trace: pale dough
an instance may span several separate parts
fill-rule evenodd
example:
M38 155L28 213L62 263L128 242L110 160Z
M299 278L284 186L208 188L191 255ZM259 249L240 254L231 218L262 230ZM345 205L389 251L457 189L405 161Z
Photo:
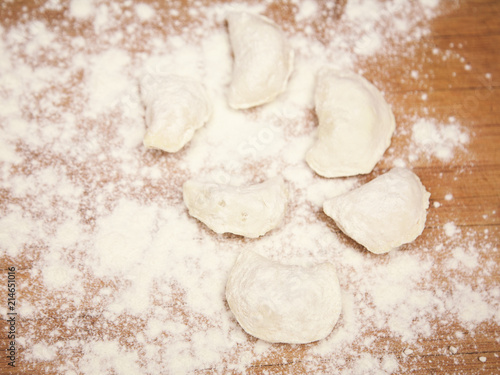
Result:
M307 152L306 161L315 172L324 177L342 177L370 173L390 144L391 138L395 128L395 120L391 109L378 89L361 76L350 72L343 72L330 68L323 68L318 72L315 93L315 107L319 122L317 140L311 149Z
M423 231L425 224L430 195L422 184L419 178L412 171L402 168L395 168L390 171L378 177L364 185L351 191L333 198L324 202L323 209L326 214L332 218L343 232L372 252L377 254L389 252L403 244L411 242L417 238Z
M274 22L262 16L241 12L232 12L227 16L229 35L234 57L232 80L229 88L228 99L229 104L232 108L241 109L253 107L272 101L286 88L287 82L293 68L294 53L284 34Z
M183 186L183 195L184 201L189 210L190 215L200 220L217 233L231 233L253 238L263 235L280 224L284 217L287 205L288 193L283 179L279 176L270 179L262 183L249 186L241 187L211 183L200 182L193 180L186 181Z
M226 298L230 308L239 323L245 331L251 335L263 340L274 343L287 343L298 344L307 343L323 339L330 334L337 322L341 312L341 291L335 268L331 263L323 263L310 268L293 265L284 265L263 257L252 251L243 251L238 257L230 273L226 287Z
M177 152L191 140L196 130L203 126L210 118L212 111L212 105L205 88L202 84L190 78L176 75L167 75L165 76L146 76L141 83L141 96L146 108L146 118L147 130L143 140L144 145L148 148L154 148L170 152Z

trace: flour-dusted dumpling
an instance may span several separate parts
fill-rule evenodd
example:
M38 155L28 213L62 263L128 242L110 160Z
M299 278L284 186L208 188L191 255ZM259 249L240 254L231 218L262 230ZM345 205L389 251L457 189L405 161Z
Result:
M183 186L183 193L184 201L189 210L189 214L201 221L217 233L231 233L253 238L263 235L280 224L284 217L286 211L288 194L284 181L281 177L275 177L262 183L244 187L200 182L193 180L186 181Z
M324 177L338 177L370 173L390 144L391 138L395 128L395 120L391 109L378 89L362 77L350 72L343 72L330 68L323 68L318 72L315 93L315 106L319 123L317 140L306 156L306 161L315 172Z
M311 267L304 267L293 265L284 265L263 257L252 251L243 251L238 257L230 273L226 287L226 298L230 308L239 323L246 332L260 339L270 342L301 344L315 341L325 338L333 329L339 318L341 311L341 291L335 268L331 263L324 263Z
M227 17L230 40L234 57L233 73L228 96L229 105L234 108L239 109L254 107L274 100L286 87L288 79L292 71L294 53L288 43L284 34L274 22L262 16L241 12L232 12Z
M404 168L395 168L390 171L378 177L364 185L351 191L333 198L324 202L323 209L326 214L332 218L343 232L372 252L378 254L385 253L403 244L411 242L417 238L423 231L425 224L430 195L414 173Z
M191 140L196 130L203 126L211 116L212 110L212 105L205 88L202 84L190 78L176 75L168 75L166 76L147 76L141 83L141 96L146 108L146 118L147 130L143 140L145 147L159 149L169 152L177 152L187 143Z

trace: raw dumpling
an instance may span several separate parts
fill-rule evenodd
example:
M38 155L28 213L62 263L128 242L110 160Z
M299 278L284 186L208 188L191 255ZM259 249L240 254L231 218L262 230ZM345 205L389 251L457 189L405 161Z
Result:
M372 252L378 254L385 253L406 243L413 241L422 233L425 223L430 194L426 190L417 176L412 172L403 168L395 168L360 187L326 201L323 206L324 212L333 219L343 232Z
M329 68L323 68L318 72L315 94L315 106L319 123L317 140L306 156L306 161L315 172L324 177L338 177L370 173L390 144L391 138L395 128L395 120L391 109L377 88L361 76L348 72L342 72Z
M243 12L232 12L227 17L230 40L234 57L234 61L232 79L229 90L228 99L229 104L232 108L239 109L254 107L274 100L279 94L285 90L287 82L293 68L293 58L294 54L283 33L274 22L262 16L254 15Z
M341 291L335 268L331 263L323 263L310 268L291 265L283 265L265 258L251 251L243 251L238 257L230 273L226 287L226 298L230 308L239 323L245 331L251 335L263 340L274 343L286 343L299 344L313 342L324 338L330 334L338 320L341 312Z
M147 129L143 142L146 147L159 149L169 152L177 152L187 143L191 140L196 130L203 126L211 116L212 106L205 89L202 84L190 78L174 75L149 77L141 82L141 96L146 108L146 119Z
M263 235L275 227L284 219L287 203L287 190L282 177L275 177L262 183L245 187L238 187L213 183L204 183L191 180L186 181L183 186L183 193L184 201L189 210L190 215L200 220L217 233L231 233L253 238Z

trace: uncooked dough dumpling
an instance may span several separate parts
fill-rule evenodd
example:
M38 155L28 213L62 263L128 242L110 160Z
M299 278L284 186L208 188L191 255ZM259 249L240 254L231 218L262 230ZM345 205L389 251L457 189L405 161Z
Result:
M177 152L191 140L196 130L202 127L210 118L212 111L212 105L205 88L202 84L188 77L173 75L165 76L147 76L141 83L141 96L146 108L146 119L147 129L143 142L146 147L159 149L169 152Z
M183 195L184 201L189 210L190 215L200 220L217 233L231 233L251 238L255 238L263 235L280 224L285 215L287 205L288 193L283 179L277 176L262 183L243 187L200 182L193 180L186 181L183 186Z
M390 144L391 138L395 128L395 120L391 109L378 89L364 78L351 72L343 72L330 68L323 68L318 72L315 93L315 107L319 122L317 140L306 156L306 161L315 172L324 177L342 177L370 173Z
M304 267L292 265L284 265L263 257L252 251L243 251L238 257L235 264L230 272L226 287L226 298L230 308L239 323L245 331L251 335L263 340L274 343L287 343L298 344L307 343L323 339L331 333L339 318L341 311L341 291L335 268L332 264L327 262L311 267Z
M234 57L232 80L229 88L228 101L231 108L242 109L257 106L274 100L286 87L288 79L292 71L294 53L283 33L274 22L262 16L241 12L232 12L227 16L229 35Z
M402 168L395 168L360 187L326 201L323 206L324 212L333 219L342 231L357 242L364 246L370 251L377 254L389 252L403 244L411 242L417 238L423 231L425 224L430 195L422 184L419 178L412 171Z

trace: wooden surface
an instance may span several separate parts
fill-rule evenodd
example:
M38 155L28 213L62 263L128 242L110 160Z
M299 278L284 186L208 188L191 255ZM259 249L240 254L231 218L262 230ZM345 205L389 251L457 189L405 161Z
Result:
M431 34L415 45L419 59L417 63L412 56L393 56L389 59L380 58L379 63L386 65L385 74L369 60L365 66L366 76L382 86L395 110L396 117L400 123L410 114L422 115L426 109L435 118L444 120L453 115L470 133L470 141L465 152L447 163L421 157L412 166L433 196L425 231L419 240L423 243L433 237L444 224L453 221L461 230L479 238L488 230L491 242L498 246L500 235L500 20L500 2L495 0L469 0L452 6L439 17L431 21ZM440 327L438 322L434 322L437 326L435 335L428 339L418 340L422 351L405 354L400 342L380 334L377 339L406 366L401 373L429 374L446 373L500 373L500 327L493 323L483 324L471 331L463 331L463 337L456 338L457 326L452 323ZM302 373L304 369L300 347L290 347L287 352L290 365L282 365L280 360L270 357L248 369L249 374L280 373ZM0 361L0 374L39 374L43 373L56 374L57 370L44 363L28 363L22 360L24 349L19 347L17 368L8 368L3 355ZM79 313L80 326L67 337L90 338L96 336L91 331L99 317ZM464 61L451 58L445 61L434 56L432 50L436 47L441 50L455 51L471 66L471 70L464 70ZM427 77L416 80L400 80L415 63L419 64L419 70L431 72ZM29 277L30 261L18 265L17 279L20 284ZM495 273L483 278L483 284L499 287L500 273L497 268ZM56 300L52 312L39 319L54 319L54 330L60 325L57 319L57 304L64 302ZM408 135L400 132L394 138L392 147L400 147L408 141ZM2 350L7 347L5 335L7 324L4 318L0 323ZM11 259L0 258L0 266L4 281ZM500 265L500 251L490 253L490 260ZM18 329L22 337L23 326L37 323L19 320ZM447 350L452 345L460 348L452 357ZM37 298L27 290L22 290L25 299ZM439 210L432 207L434 200L443 203ZM379 168L390 167L390 161L382 161ZM9 12L14 19L16 5L12 5ZM444 197L449 193L453 194L453 201L446 201ZM3 281L1 287L2 297L6 294ZM200 369L199 373L208 374L212 371ZM428 94L427 100L422 102L421 95ZM486 357L485 364L477 359L482 356ZM36 7L35 3L25 2L29 6ZM474 275L470 275L472 283L476 282ZM491 79L484 78L487 73L491 74ZM41 332L41 337L52 332Z

